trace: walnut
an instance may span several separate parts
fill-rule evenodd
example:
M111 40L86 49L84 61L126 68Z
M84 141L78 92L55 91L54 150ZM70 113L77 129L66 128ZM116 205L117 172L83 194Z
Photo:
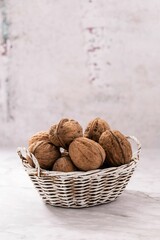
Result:
M50 128L49 133L49 139L54 145L58 147L63 147L60 145L62 145L59 140L58 136L57 135L57 129L58 125L54 124L56 125L52 125Z
M49 135L48 131L41 131L39 132L38 132L31 137L28 142L29 146L33 143L35 142L44 140L49 141Z
M61 155L59 149L52 144L51 142L47 141L38 141L36 142L35 142L30 145L28 150L35 156L39 163L40 167L47 170L51 170L54 163ZM31 158L27 157L27 160L32 167L34 167L34 164Z
M52 170L54 171L69 172L76 171L77 169L74 165L69 156L64 156L62 157L57 160L56 161L53 166Z
M108 123L104 120L100 118L95 118L94 120L90 121L86 129L85 128L84 137L86 137L95 141L98 142L100 137L103 132L110 129L110 127Z
M83 136L83 130L80 124L76 121L71 119L72 120L65 118L67 119L63 119L56 125L54 125L50 128L49 133L49 138L50 140L55 146L62 147L65 149L68 149L69 145L75 138Z
M100 145L103 147L106 153L106 163L110 166L119 166L130 162L132 157L132 150L130 142L127 139L122 133L116 130L110 131L112 130L108 130L103 133L102 134L99 140Z
M69 154L75 166L79 169L84 171L97 169L102 165L105 159L105 152L103 148L99 144L92 140L84 137L81 137L77 138L70 144L69 149Z

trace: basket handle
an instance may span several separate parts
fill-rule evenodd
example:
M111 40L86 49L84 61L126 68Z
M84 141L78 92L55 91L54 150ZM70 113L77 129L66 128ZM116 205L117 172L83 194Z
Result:
M135 155L136 157L139 161L139 155L141 151L141 144L137 138L133 136L127 136L125 137L132 140L136 143L137 147L137 151L133 153L134 157Z
M41 169L39 164L37 160L33 154L28 151L29 150L24 147L18 147L17 150L17 152L22 161L25 161L23 160L27 161L27 156L31 158L32 159L34 164L35 164L35 168L37 169L38 177L40 176Z

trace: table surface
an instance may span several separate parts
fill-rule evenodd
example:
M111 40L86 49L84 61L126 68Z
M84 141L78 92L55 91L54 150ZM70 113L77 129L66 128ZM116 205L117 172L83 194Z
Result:
M94 207L79 209L68 209L50 206L43 203L24 169L15 149L13 150L0 150L0 157L1 164L0 173L0 240L7 240L31 239L38 240L58 239L63 240L84 240L88 239L95 240L100 240L104 239L111 240L152 240L160 240L160 156L160 150L154 149L143 150L140 156L140 161L131 179L123 193L113 202Z

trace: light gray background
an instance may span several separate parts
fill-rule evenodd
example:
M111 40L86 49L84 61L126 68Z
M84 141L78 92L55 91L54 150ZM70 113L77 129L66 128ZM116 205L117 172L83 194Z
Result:
M138 137L144 147L158 147L160 143L160 46L160 0L124 0L120 1L112 0L83 1L77 0L51 0L29 0L25 1L15 0L0 0L0 22L1 26L0 37L0 141L0 147L10 146L14 147L26 145L29 136L37 131L48 129L50 125L57 122L63 117L75 118L85 127L90 119L98 116L107 120L114 129L118 129L125 134L134 135Z

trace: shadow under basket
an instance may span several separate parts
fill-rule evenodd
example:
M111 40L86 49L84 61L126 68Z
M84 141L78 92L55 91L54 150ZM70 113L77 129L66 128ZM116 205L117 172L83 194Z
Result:
M102 169L93 170L85 172L79 171L67 173L62 172L50 171L41 169L37 160L26 148L19 147L17 151L22 161L22 163L29 176L35 187L38 190L39 194L45 203L55 206L70 208L80 208L94 206L110 202L114 200L122 193L130 179L134 171L139 160L139 154L141 149L141 145L135 137L127 136L128 140L133 140L137 145L137 151L133 155L130 163L122 165L117 167L113 167ZM30 166L26 159L27 155L32 158L32 159L35 164L35 168Z

